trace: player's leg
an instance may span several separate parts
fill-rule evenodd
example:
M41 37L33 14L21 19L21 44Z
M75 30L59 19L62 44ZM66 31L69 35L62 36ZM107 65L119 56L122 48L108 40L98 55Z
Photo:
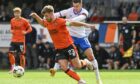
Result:
M19 49L20 61L20 67L21 65L24 69L25 67L26 62L25 55L25 50L26 52L25 47L25 43L21 43L20 42L19 47L18 51Z
M58 62L60 65L62 70L68 75L74 79L78 81L80 80L80 76L76 73L68 68L68 61L64 59L60 60Z
M55 71L56 70L59 70L60 68L60 67L59 63L56 62L54 66Z
M20 67L21 65L24 69L25 67L25 62L26 62L24 53L23 52L20 56Z
M15 68L15 60L14 53L13 52L9 52L8 55L11 67L10 68L9 74L10 73L14 72L13 71L14 66Z
M84 52L84 53L87 57L89 61L93 64L93 67L95 72L96 78L98 84L102 84L100 76L98 67L98 63L94 56L93 51L89 42L87 38L83 38L85 39L81 39L80 43L80 47Z
M90 65L92 65L91 62L90 63L87 59L83 60L80 60L79 57L78 52L75 46L76 45L71 45L68 50L67 54L71 60L72 63L75 68L81 69L83 67Z
M70 58L72 59L71 61L74 67L80 69L83 67L87 66L88 64L89 66L89 62L91 66L91 64L87 59L83 60L81 60L79 59L79 55L78 54L75 46L73 45L71 45L68 50L67 55L71 57ZM50 69L51 76L54 76L57 70L60 69L60 65L57 63L55 63L54 68ZM73 59L73 58L74 58L75 59Z
M86 52L84 52L87 57L91 62L92 64L93 62L94 72L95 70L96 79L98 84L102 84L99 72L98 63L93 54L93 52L91 48L89 48L84 51Z
M56 71L60 69L60 67L59 63L56 62L54 65L54 67L50 69L50 74L52 77L55 76Z
M80 76L74 71L68 68L68 64L69 64L68 60L68 56L64 56L66 55L65 50L64 52L62 51L63 54L57 54L57 56L56 60L58 60L59 65L60 65L62 70L68 75L72 78L79 82L83 83L81 84L86 84L85 81L81 80Z
M14 55L15 51L14 53L15 49L14 43L11 43L10 46L8 54L8 56L10 63L11 67L9 73L12 73L13 71L14 66L15 68L15 56Z

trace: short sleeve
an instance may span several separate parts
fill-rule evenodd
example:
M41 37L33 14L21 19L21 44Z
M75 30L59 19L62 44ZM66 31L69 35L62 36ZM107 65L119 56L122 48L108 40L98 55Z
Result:
M57 18L60 17L65 17L67 15L68 11L68 9L64 10L63 10L59 12L55 13L55 15Z
M88 11L85 9L83 9L82 15L85 15L87 18L89 14Z
M30 25L28 21L26 19L25 22L25 28L31 27L30 26Z

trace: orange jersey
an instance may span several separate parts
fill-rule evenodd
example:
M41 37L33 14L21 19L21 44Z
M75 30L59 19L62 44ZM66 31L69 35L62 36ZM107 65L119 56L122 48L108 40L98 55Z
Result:
M70 35L68 29L67 31L66 23L65 19L60 18L56 18L56 20L52 22L49 22L45 20L43 20L44 25L48 30L53 41L54 45L56 49L61 49L66 48L72 44L73 44L73 41Z
M24 36L23 31L27 32L28 33L32 31L32 29L29 23L25 18L17 19L13 18L12 20L11 18L11 28L12 38L12 42L25 42L25 34Z

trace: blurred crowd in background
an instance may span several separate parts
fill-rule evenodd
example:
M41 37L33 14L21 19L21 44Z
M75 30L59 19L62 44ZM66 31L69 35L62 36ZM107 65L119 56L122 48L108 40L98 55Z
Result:
M108 70L115 69L135 69L140 68L140 30L138 27L137 29L133 29L136 31L136 39L135 37L136 42L134 44L130 44L134 46L134 47L132 55L128 58L124 58L123 56L123 52L121 50L120 45L116 44L113 44L109 47L105 48L100 46L98 42L99 40L99 34L98 30L94 29L92 31L89 35L88 38L92 46L93 51L96 58L99 64L99 68L102 69L110 69ZM85 8L89 11L89 16L87 20L89 22L97 22L97 23L101 22L105 20L112 21L118 21L122 20L123 15L124 16L128 17L128 20L133 21L135 21L140 20L140 1L138 0L136 1L138 2L121 2L124 0L83 0L84 5L82 6ZM52 68L55 62L54 60L55 58L55 50L53 44L49 42L45 42L43 41L44 35L37 35L37 31L33 26L33 31L29 34L26 35L26 55L27 63L26 65L28 69L47 69ZM71 5L71 0L0 0L0 22L9 22L12 17L13 17L12 13L12 9L16 6L21 7L23 11L22 12L22 16L34 22L34 21L29 15L30 13L35 11L39 14L44 5L49 4L53 5L54 6L56 10L54 11L59 11L63 9L69 8ZM0 68L4 69L9 67L9 61L7 55L7 53L4 53L0 52ZM128 37L124 39L129 41L126 42L131 43L134 39L132 34L131 36L132 31L134 30L130 30L130 37L132 36L132 38L129 38L129 36L127 36L123 30L120 30L121 34ZM77 46L79 53L81 59L85 58L85 57L82 52ZM137 26L131 25L125 27L132 28Z
M120 19L124 16L128 16L128 19L134 21L136 21L140 19L139 17L140 11L140 1L138 0L83 0L83 7L87 9L89 12L89 16L88 21L93 22L101 22L105 20L122 20ZM38 12L36 13L40 14L41 10L42 9L44 5L50 4L54 6L56 12L70 7L71 5L71 0L0 0L0 22L9 22L10 20L13 16L11 12L12 12L12 9L16 6L21 7L23 9L22 13L23 17L28 18L26 19L31 19L31 17L29 17L29 14L32 12Z

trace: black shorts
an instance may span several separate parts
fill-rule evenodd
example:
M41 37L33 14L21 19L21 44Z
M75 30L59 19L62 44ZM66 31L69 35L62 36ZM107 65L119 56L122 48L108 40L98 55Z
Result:
M78 56L76 47L72 44L73 45L71 45L68 47L64 49L57 49L56 52L56 59L55 57L56 61L63 59L70 60L76 58Z
M9 50L9 52L13 52L20 53L25 53L25 44L22 42L11 42Z

